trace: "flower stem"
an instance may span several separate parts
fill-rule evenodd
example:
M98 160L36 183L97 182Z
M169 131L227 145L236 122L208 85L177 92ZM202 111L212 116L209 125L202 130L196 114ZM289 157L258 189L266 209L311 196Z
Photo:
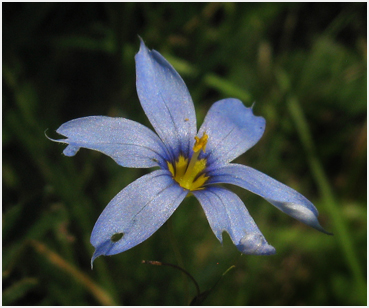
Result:
M158 261L149 261L143 260L142 263L144 264L148 264L160 266L164 265L165 266L169 266L177 269L181 271L189 277L193 282L196 288L197 294L197 296L199 296L201 292L198 284L192 275L188 272L182 268L176 265L168 263L166 263Z

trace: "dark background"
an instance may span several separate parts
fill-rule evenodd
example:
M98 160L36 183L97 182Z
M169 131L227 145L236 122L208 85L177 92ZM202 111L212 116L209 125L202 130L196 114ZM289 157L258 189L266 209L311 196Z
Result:
M367 167L367 99L366 86L367 26L366 3L122 3L3 3L3 163L3 304L8 305L180 305L189 303L197 293L194 285L183 273L172 267L141 264L141 260L156 260L177 265L190 272L204 291L216 285L204 300L205 305L366 305L367 233L366 229ZM255 168L298 190L317 206L323 227L334 233L333 237L322 234L286 216L261 198L241 189L231 187L243 200L269 243L278 250L275 256L241 256L226 234L223 247L214 236L196 199L188 197L166 224L148 240L128 251L111 257L99 257L92 272L89 261L93 251L89 238L94 223L105 206L121 189L148 171L122 168L105 155L82 149L73 159L60 155L65 146L50 142L45 135L58 139L55 131L62 123L78 117L101 115L126 117L150 126L136 96L134 57L139 47L139 34L149 47L162 53L180 73L192 94L200 124L212 103L226 97L240 98L247 107L255 101L254 112L267 120L266 132L260 142L236 161ZM221 276L232 265L237 266Z

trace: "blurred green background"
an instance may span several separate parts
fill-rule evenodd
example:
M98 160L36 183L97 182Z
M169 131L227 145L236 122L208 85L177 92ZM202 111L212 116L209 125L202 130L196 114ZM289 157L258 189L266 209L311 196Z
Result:
M186 275L173 267L142 264L142 260L155 260L178 265L192 274L203 292L211 289L202 303L208 305L366 305L367 221L366 205L367 195L367 99L366 94L367 16L366 3L199 3L195 4L99 3L3 3L3 165L3 305L186 305L196 296L196 288ZM73 159L60 155L65 146L51 142L45 137L58 138L55 130L66 121L79 117L101 115L126 117L151 127L136 96L134 56L139 47L139 34L150 48L158 50L173 64L185 81L194 100L199 125L213 102L228 97L240 98L247 107L255 102L254 113L266 118L267 124L263 139L236 161L257 169L296 189L313 202L319 210L321 224L335 236L328 236L304 225L277 210L263 199L239 188L230 186L242 199L270 244L278 250L275 256L241 256L225 233L222 247L212 232L196 198L187 198L164 226L145 242L119 255L97 258L92 272L89 261L93 251L89 238L93 225L108 202L123 188L149 170L122 168L109 158L99 153L82 149ZM237 267L222 275L232 264Z

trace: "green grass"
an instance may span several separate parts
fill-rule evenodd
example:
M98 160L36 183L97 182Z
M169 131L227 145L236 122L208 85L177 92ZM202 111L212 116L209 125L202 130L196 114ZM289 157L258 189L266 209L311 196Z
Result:
M169 263L185 269L198 283L201 295L195 301L207 305L366 305L367 223L366 219L367 183L367 154L366 3L181 3L148 4L144 3L105 4L41 3L3 3L3 16L3 305L188 305L198 293L192 280L176 267L142 264L142 260ZM57 137L55 131L62 123L78 117L101 115L126 117L150 126L136 95L134 57L139 47L138 34L144 39L148 47L159 51L169 60L183 77L193 98L200 124L214 101L229 97L239 98L248 106L254 104L254 112L267 120L264 138L236 161L257 169L298 190L317 206L322 224L333 236L322 234L288 217L257 196L236 187L228 187L242 198L269 243L278 250L275 256L241 256L226 233L222 246L212 233L201 207L194 197L187 198L166 224L145 242L121 254L96 259L92 272L89 261L94 250L88 240L94 224L106 204L124 187L149 170L122 168L102 154L82 149L73 159L61 155L64 146L49 141L45 136Z

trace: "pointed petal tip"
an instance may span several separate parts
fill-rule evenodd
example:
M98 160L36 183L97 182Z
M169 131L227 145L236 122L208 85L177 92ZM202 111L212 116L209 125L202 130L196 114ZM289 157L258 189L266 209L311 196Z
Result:
M264 237L261 234L257 233L249 233L242 238L236 248L244 254L259 255L272 255L276 253L276 251L274 247L268 244Z
M320 224L318 220L318 217L316 216L311 212L310 212L311 213L310 215L306 215L301 219L297 217L293 217L295 218L302 222L319 231L325 234L329 235L333 235L333 233L326 231Z
M138 37L140 41L140 47L138 53L137 52L136 57L137 55L145 52L149 52L149 50L145 44L144 39L143 41L142 37L138 36Z
M319 226L317 227L312 226L315 228L315 229L325 234L332 236L334 235L333 233L326 231L319 223Z
M96 246L94 246L95 248L95 250L91 259L91 269L93 269L93 263L95 260L97 258L104 255L104 256L114 254L116 253L110 253L115 243L110 240L108 240Z
M92 258L91 259L91 270L93 270L93 264L96 258L97 258L103 254L99 253L97 249L96 249L94 253L93 254Z
M286 202L282 202L273 200L269 198L264 198L269 202L288 215L313 228L319 231L328 235L333 235L332 233L325 230L320 224L318 218L319 213L318 212L314 205L304 198L306 203Z
M308 208L303 205L293 204L288 204L286 203L287 206L283 209L283 213L284 212L292 217L309 226L325 234L329 235L333 235L333 233L326 231L321 225L318 219L318 211L314 212Z
M47 128L44 132L45 137L51 141L61 143L67 143L66 140L68 139L54 139L48 136L46 133L48 129Z
M318 220L318 218L319 217L315 216L311 211L309 215L304 215L303 218L295 217L293 218L295 218L302 222L319 231L325 234L329 235L333 235L333 233L326 231L320 224Z
M69 145L63 150L63 154L66 156L70 157L75 155L78 151L80 147L73 146L69 144L68 143L68 139L55 139L48 137L45 130L45 137L51 141L61 143L66 143Z

